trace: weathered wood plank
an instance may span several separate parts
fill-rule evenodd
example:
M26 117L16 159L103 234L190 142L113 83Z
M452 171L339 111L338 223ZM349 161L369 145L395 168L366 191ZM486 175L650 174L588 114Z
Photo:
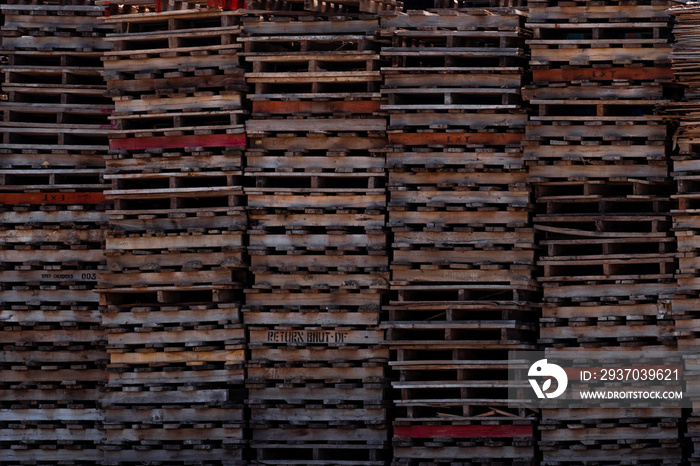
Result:
M615 48L605 47L601 44L587 48L565 49L546 49L532 48L531 53L531 65L546 65L552 62L567 62L574 63L604 61L611 61L615 62L628 61L649 61L670 62L670 47L637 47L631 46L620 48Z
M403 14L380 17L382 28L403 28L410 29L425 28L429 27L434 28L447 28L457 30L469 27L478 29L496 27L506 28L511 27L520 27L522 19L521 15L517 13L506 15L485 15L463 14L442 14L430 13L423 11L415 11L408 14Z
M46 205L99 204L105 202L105 197L103 193L93 192L86 192L82 193L74 192L44 192L40 193L0 193L0 204L13 205L23 204Z
M477 438L481 437L494 438L532 437L534 434L532 425L414 425L406 426L398 425L394 427L394 437L413 438L428 438L437 437L460 438Z
M316 387L311 390L309 388L289 387L281 388L273 387L259 389L255 388L250 389L249 399L253 401L262 400L283 400L293 404L306 399L322 400L337 403L342 403L345 401L363 401L373 403L380 402L385 400L384 389L380 388L369 388L365 387L355 388L342 388Z
M344 421L379 422L386 420L386 410L381 408L374 409L364 408L357 409L347 408L332 408L328 409L310 408L251 408L251 421L284 421L305 422Z
M111 237L107 238L106 245L106 250L122 250L126 251L156 249L170 249L202 248L225 247L232 246L236 247L242 245L243 234L239 232L231 232L227 234L209 235L185 235L161 237L162 236L140 237Z
M665 164L651 165L644 164L632 165L628 164L604 165L559 165L531 165L529 169L529 174L531 178L614 178L618 177L631 178L666 178L668 175L668 169Z
M200 390L182 391L170 391L166 392L158 391L128 391L108 392L104 393L102 400L106 405L127 404L153 404L157 405L168 404L191 403L220 402L224 402L229 400L229 394L227 389L201 389Z
M253 329L256 333L255 338L251 332L251 360L278 361L333 361L346 362L350 360L357 361L389 359L389 349L376 346L371 348L345 347L338 348L325 346L298 347L293 337L286 340L293 345L289 347L257 347L256 344L268 344L270 339L269 332L275 332L262 329ZM375 345L383 344L384 340L383 331L378 331L380 335ZM348 341L350 345L354 341ZM299 333L308 332L304 330ZM285 330L284 332L294 332Z
M9 283L24 282L43 282L47 283L58 282L97 282L97 270L82 269L84 270L63 270L59 271L53 270L12 270L0 271L0 280Z
M292 208L296 209L303 208L364 208L369 209L382 207L386 205L386 199L385 195L376 193L376 190L370 190L365 194L340 193L340 195L321 196L319 195L311 196L299 195L283 192L279 189L270 189L278 192L274 194L260 194L259 188L245 188L248 195L248 205L251 207L269 207ZM328 190L332 192L338 192L332 188L314 189L315 192Z
M378 325L379 321L379 317L378 312L358 312L354 313L344 312L306 312L302 313L296 312L255 312L244 310L244 322L248 325L353 325Z
M1 377L4 382L32 383L43 382L56 383L70 380L84 382L105 382L107 379L107 373L102 369L58 369L54 370L42 369L36 370L18 370L2 371Z
M29 262L55 263L66 262L73 262L88 263L86 262L99 263L105 261L104 253L99 249L60 249L55 250L45 249L37 250L3 250L3 261L8 262L18 262L22 263ZM48 274L54 272L44 272Z
M106 336L103 330L72 330L57 329L53 330L24 330L20 331L14 330L5 330L0 333L0 343L12 343L16 344L25 343L49 343L72 342L90 342L92 343L105 340Z
M301 119L297 120L291 119L274 120L270 119L266 120L248 120L246 123L246 132L251 133L278 132L305 131L371 131L380 132L386 130L386 119L353 119L350 121L343 119L317 119Z
M136 309L131 312L103 312L102 317L102 323L105 325L125 325L171 323L178 322L183 324L188 323L196 323L216 321L219 322L238 322L238 308L208 309L180 310L166 310L160 309L156 311L152 311L145 310L141 311Z
M178 384L199 383L219 383L223 382L234 383L243 383L244 379L244 374L243 369L226 369L222 370L188 370L145 372L135 372L109 373L109 386L114 387L155 383L171 383L176 380Z
M171 331L142 331L134 333L123 333L109 334L107 342L111 345L143 345L157 343L187 343L234 340L238 342L246 337L242 328L232 328L230 329L185 330Z
M384 367L324 367L306 368L296 367L256 368L252 367L248 369L248 375L250 379L279 380L279 379L290 380L319 380L323 379L354 380L376 381L383 380L384 376Z
M288 442L293 441L314 442L342 441L349 442L367 442L375 444L380 444L386 441L387 434L385 429L367 429L359 428L349 429L341 427L335 428L328 427L318 428L281 429L275 428L253 429L252 440L257 442L262 441L273 441L278 442L281 438ZM358 446L362 448L367 448L367 446Z
M356 136L322 136L312 138L288 136L264 137L249 135L250 147L255 149L278 150L292 151L301 150L321 150L325 149L330 151L343 150L379 150L384 148L386 144L386 138L381 136L358 137Z
M19 302L29 303L52 302L86 302L95 303L99 302L99 295L92 290L38 290L14 290L0 291L0 303Z
M196 364L207 362L218 362L241 363L245 362L245 357L244 350L224 350L198 351L194 350L144 353L112 353L110 356L111 362L115 364L141 364L164 363L177 364L181 363Z
M230 270L208 270L206 271L168 272L127 272L119 274L107 273L101 273L99 276L99 282L100 286L109 288L116 287L143 287L174 284L172 285L201 284L209 284L214 286L224 284L231 284L233 279Z
M297 113L334 113L341 112L351 114L370 114L380 111L380 102L376 101L323 101L319 102L315 101L253 101L253 107L251 111L272 114L283 114L287 115Z
M194 408L166 407L150 408L141 407L138 409L106 407L104 410L104 417L105 421L111 423L126 422L130 423L134 422L159 424L176 423L219 422L234 421L243 419L242 409L238 407L212 407L202 406ZM160 392L162 398L164 392Z
M292 306L354 306L379 305L381 297L380 293L344 293L340 292L328 293L264 293L250 292L246 294L246 304L252 306L264 305L265 306L277 306L281 307Z
M416 212L408 211L406 212L392 212L390 218L390 224L396 224L400 223L409 224L423 224L453 225L488 224L516 224L524 226L528 224L528 212L480 211L475 212L465 211L443 212Z
M367 269L372 268L377 269L388 266L388 257L381 255L287 255L285 256L264 254L266 255L251 255L251 267L257 267L276 268L280 266L301 267L307 268L312 267L341 268L354 267Z
M391 133L389 136L389 144L400 145L469 145L474 144L479 145L483 144L496 145L516 145L521 143L523 134L517 133Z
M130 442L138 442L146 440L184 443L193 439L205 439L208 441L223 441L230 444L232 440L241 440L244 438L243 433L243 429L238 427L208 427L196 428L179 427L176 429L164 429L155 427L153 428L148 428L128 429L124 428L118 429L104 429L104 441L109 444L116 444Z
M110 139L110 150L141 150L159 148L211 147L246 147L246 139L245 135L235 134L215 134L211 135L194 135L172 136Z
M339 329L334 330L326 329L282 330L276 330L260 329L250 328L249 333L250 343L281 344L326 344L333 345L341 344L364 345L376 345L384 342L384 332L381 330L361 330Z
M0 230L0 243L62 243L67 245L76 244L83 242L100 242L105 241L106 231L98 228L83 230L68 229L50 230L41 229L23 230Z
M299 214L263 214L249 213L250 218L259 228L276 227L332 227L336 226L345 227L363 227L369 230L382 230L384 227L384 215L360 213L333 213L313 214L309 213Z
M395 446L393 455L397 458L413 458L431 460L470 457L501 459L507 458L516 459L535 457L534 447L530 446L500 446L496 448L485 446L452 447L454 446L427 447L423 446L414 448Z
M0 415L6 422L13 421L27 422L38 421L55 421L59 422L66 421L104 421L102 410L97 409L75 408L43 408L39 409L17 408L11 409L0 409Z
M242 106L242 98L240 93L230 93L221 95L177 97L173 96L165 98L160 98L115 100L115 112L118 114L125 113L130 115L134 113L145 112L162 112L173 111L184 112L190 110L196 110L205 108L228 109L228 110Z

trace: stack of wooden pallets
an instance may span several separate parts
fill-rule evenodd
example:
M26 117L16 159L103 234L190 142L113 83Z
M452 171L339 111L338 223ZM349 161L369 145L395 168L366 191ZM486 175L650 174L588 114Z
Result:
M543 305L539 342L549 347L575 347L597 349L621 346L635 348L638 353L656 347L674 348L674 329L669 302L675 291L675 240L671 232L670 211L672 202L666 150L667 129L656 108L671 97L669 22L666 5L655 2L622 2L610 1L595 5L549 2L530 3L532 85L522 92L534 109L526 131L525 153L537 208L534 222L542 252L539 263L542 268ZM615 451L615 456L639 464L674 464L682 460L678 434L680 409L615 409L543 410L540 448L547 464L569 464L573 461L604 461ZM642 422L652 428L642 437L630 428Z
M699 235L700 219L697 203L700 193L698 186L700 171L697 154L700 123L697 112L700 108L700 89L697 71L699 65L697 31L700 26L700 5L689 3L671 8L669 12L674 18L673 32L674 38L672 57L672 67L675 79L684 89L684 99L668 104L667 109L678 125L674 138L673 169L672 175L676 182L677 210L672 211L673 227L676 235L678 255L678 293L672 302L679 349L689 352L686 357L684 371L687 392L693 403L692 413L687 422L687 435L693 443L693 451L690 464L700 464L700 374L699 358L695 354L699 348L698 329L700 323L697 311L700 301L698 293L698 266L700 247Z
M243 76L238 57L239 14L215 9L193 9L154 13L114 14L105 21L118 29L107 37L116 47L103 58L108 91L115 101L114 128L110 133L110 156L106 166L113 186L106 194L115 204L106 245L108 272L100 276L108 343L110 380L102 400L105 408L105 459L110 462L156 461L183 464L211 461L217 464L240 464L243 460L245 334L240 320L241 286L246 277L243 232L247 226L242 185L242 150L246 143L241 121Z
M384 222L386 208L384 158L386 120L379 116L379 57L377 39L378 20L349 16L341 17L277 11L244 18L242 40L245 60L253 68L245 77L251 87L252 117L245 123L249 142L245 174L250 226L248 247L254 284L246 293L244 318L251 344L247 384L249 396L253 459L264 464L384 464L387 445L385 394L385 367L388 356L378 324L382 294L388 286L387 242Z
M666 105L668 112L675 120L678 126L674 136L673 177L676 182L676 193L673 197L678 200L677 210L672 211L674 229L678 245L678 295L673 301L673 309L681 348L692 350L697 348L696 330L698 323L694 310L698 304L698 255L700 243L698 241L698 218L697 200L700 196L697 155L698 145L698 105L700 101L700 93L695 70L698 65L697 47L694 30L698 27L698 15L699 9L697 5L690 4L669 9L675 20L673 31L675 40L673 45L672 64L675 79L684 89L684 100Z
M103 37L109 28L101 24L102 9L89 2L66 2L60 6L41 1L23 1L0 5L5 24L0 28L3 81L0 124L0 259L0 344L3 350L0 365L0 464L67 464L92 463L100 460L102 415L99 404L100 392L106 381L105 333L101 328L97 294L93 292L99 271L105 263L103 250L107 219L103 177L107 139L105 131L112 102L102 97L105 88L99 73L101 53L110 47Z
M382 47L382 56L392 61L390 67L382 68L389 121L387 162L389 198L388 224L392 228L391 303L385 307L384 325L392 354L397 417L394 422L394 460L396 464L422 464L433 459L449 464L460 464L466 456L484 465L507 458L515 464L529 464L533 457L533 417L523 410L508 409L508 350L533 348L536 340L534 261L534 232L529 226L530 202L520 144L527 119L519 94L526 62L524 14L516 10L415 11L381 18L381 34L392 44Z

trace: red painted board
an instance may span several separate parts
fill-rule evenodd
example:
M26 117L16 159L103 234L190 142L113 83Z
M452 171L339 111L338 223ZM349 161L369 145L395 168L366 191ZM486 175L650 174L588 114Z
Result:
M538 82L569 82L578 80L589 81L601 81L617 79L630 80L640 80L647 81L657 79L673 79L673 72L671 68L651 67L632 68L618 67L612 67L608 68L561 69L533 70L533 81Z
M239 134L215 134L213 135L191 135L132 138L114 139L110 140L110 149L115 150L142 150L160 148L166 149L171 148L198 147L214 147L231 146L244 148L246 145L246 139L245 135Z
M378 112L380 109L380 102L376 101L328 101L324 102L306 101L253 101L253 113L287 114L300 113L327 113L344 112L358 114L366 114Z
M532 426L526 425L445 425L441 426L429 425L415 425L411 426L394 426L394 437L419 438L446 437L453 438L466 438L487 437L496 438L532 436L533 432Z
M389 134L389 144L414 145L461 145L480 144L497 145L520 144L524 135L521 133L458 133L399 133Z
M0 204L10 205L23 204L37 204L41 205L48 204L97 204L105 202L105 195L99 192L75 193L77 192L53 193L41 192L43 193L0 193Z

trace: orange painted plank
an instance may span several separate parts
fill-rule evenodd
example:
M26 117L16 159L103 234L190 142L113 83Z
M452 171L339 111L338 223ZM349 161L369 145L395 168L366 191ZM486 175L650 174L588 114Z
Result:
M110 140L110 149L115 150L142 150L158 148L209 147L240 147L244 148L246 145L246 139L245 135L239 134L216 134L212 135L194 135L130 138L114 139Z
M253 101L253 112L258 113L281 114L306 113L329 113L342 112L358 114L365 114L378 112L380 109L380 102L376 101L305 101Z
M415 425L411 426L394 426L394 437L421 438L441 437L458 438L473 438L477 437L508 438L528 436L533 436L533 430L531 425L448 425L443 426L435 425Z
M96 192L78 193L74 192L58 193L57 192L51 193L41 192L43 193L0 193L0 204L12 205L21 204L97 204L105 202L105 195L100 192Z
M622 79L636 80L673 79L673 73L671 68L653 67L632 68L618 67L613 67L609 68L560 69L537 70L533 70L533 81L538 82L568 82L576 80L589 80L587 81Z
M399 133L389 134L389 144L412 145L430 145L434 144L443 145L461 145L480 144L497 145L520 144L524 135L521 133L458 133Z

